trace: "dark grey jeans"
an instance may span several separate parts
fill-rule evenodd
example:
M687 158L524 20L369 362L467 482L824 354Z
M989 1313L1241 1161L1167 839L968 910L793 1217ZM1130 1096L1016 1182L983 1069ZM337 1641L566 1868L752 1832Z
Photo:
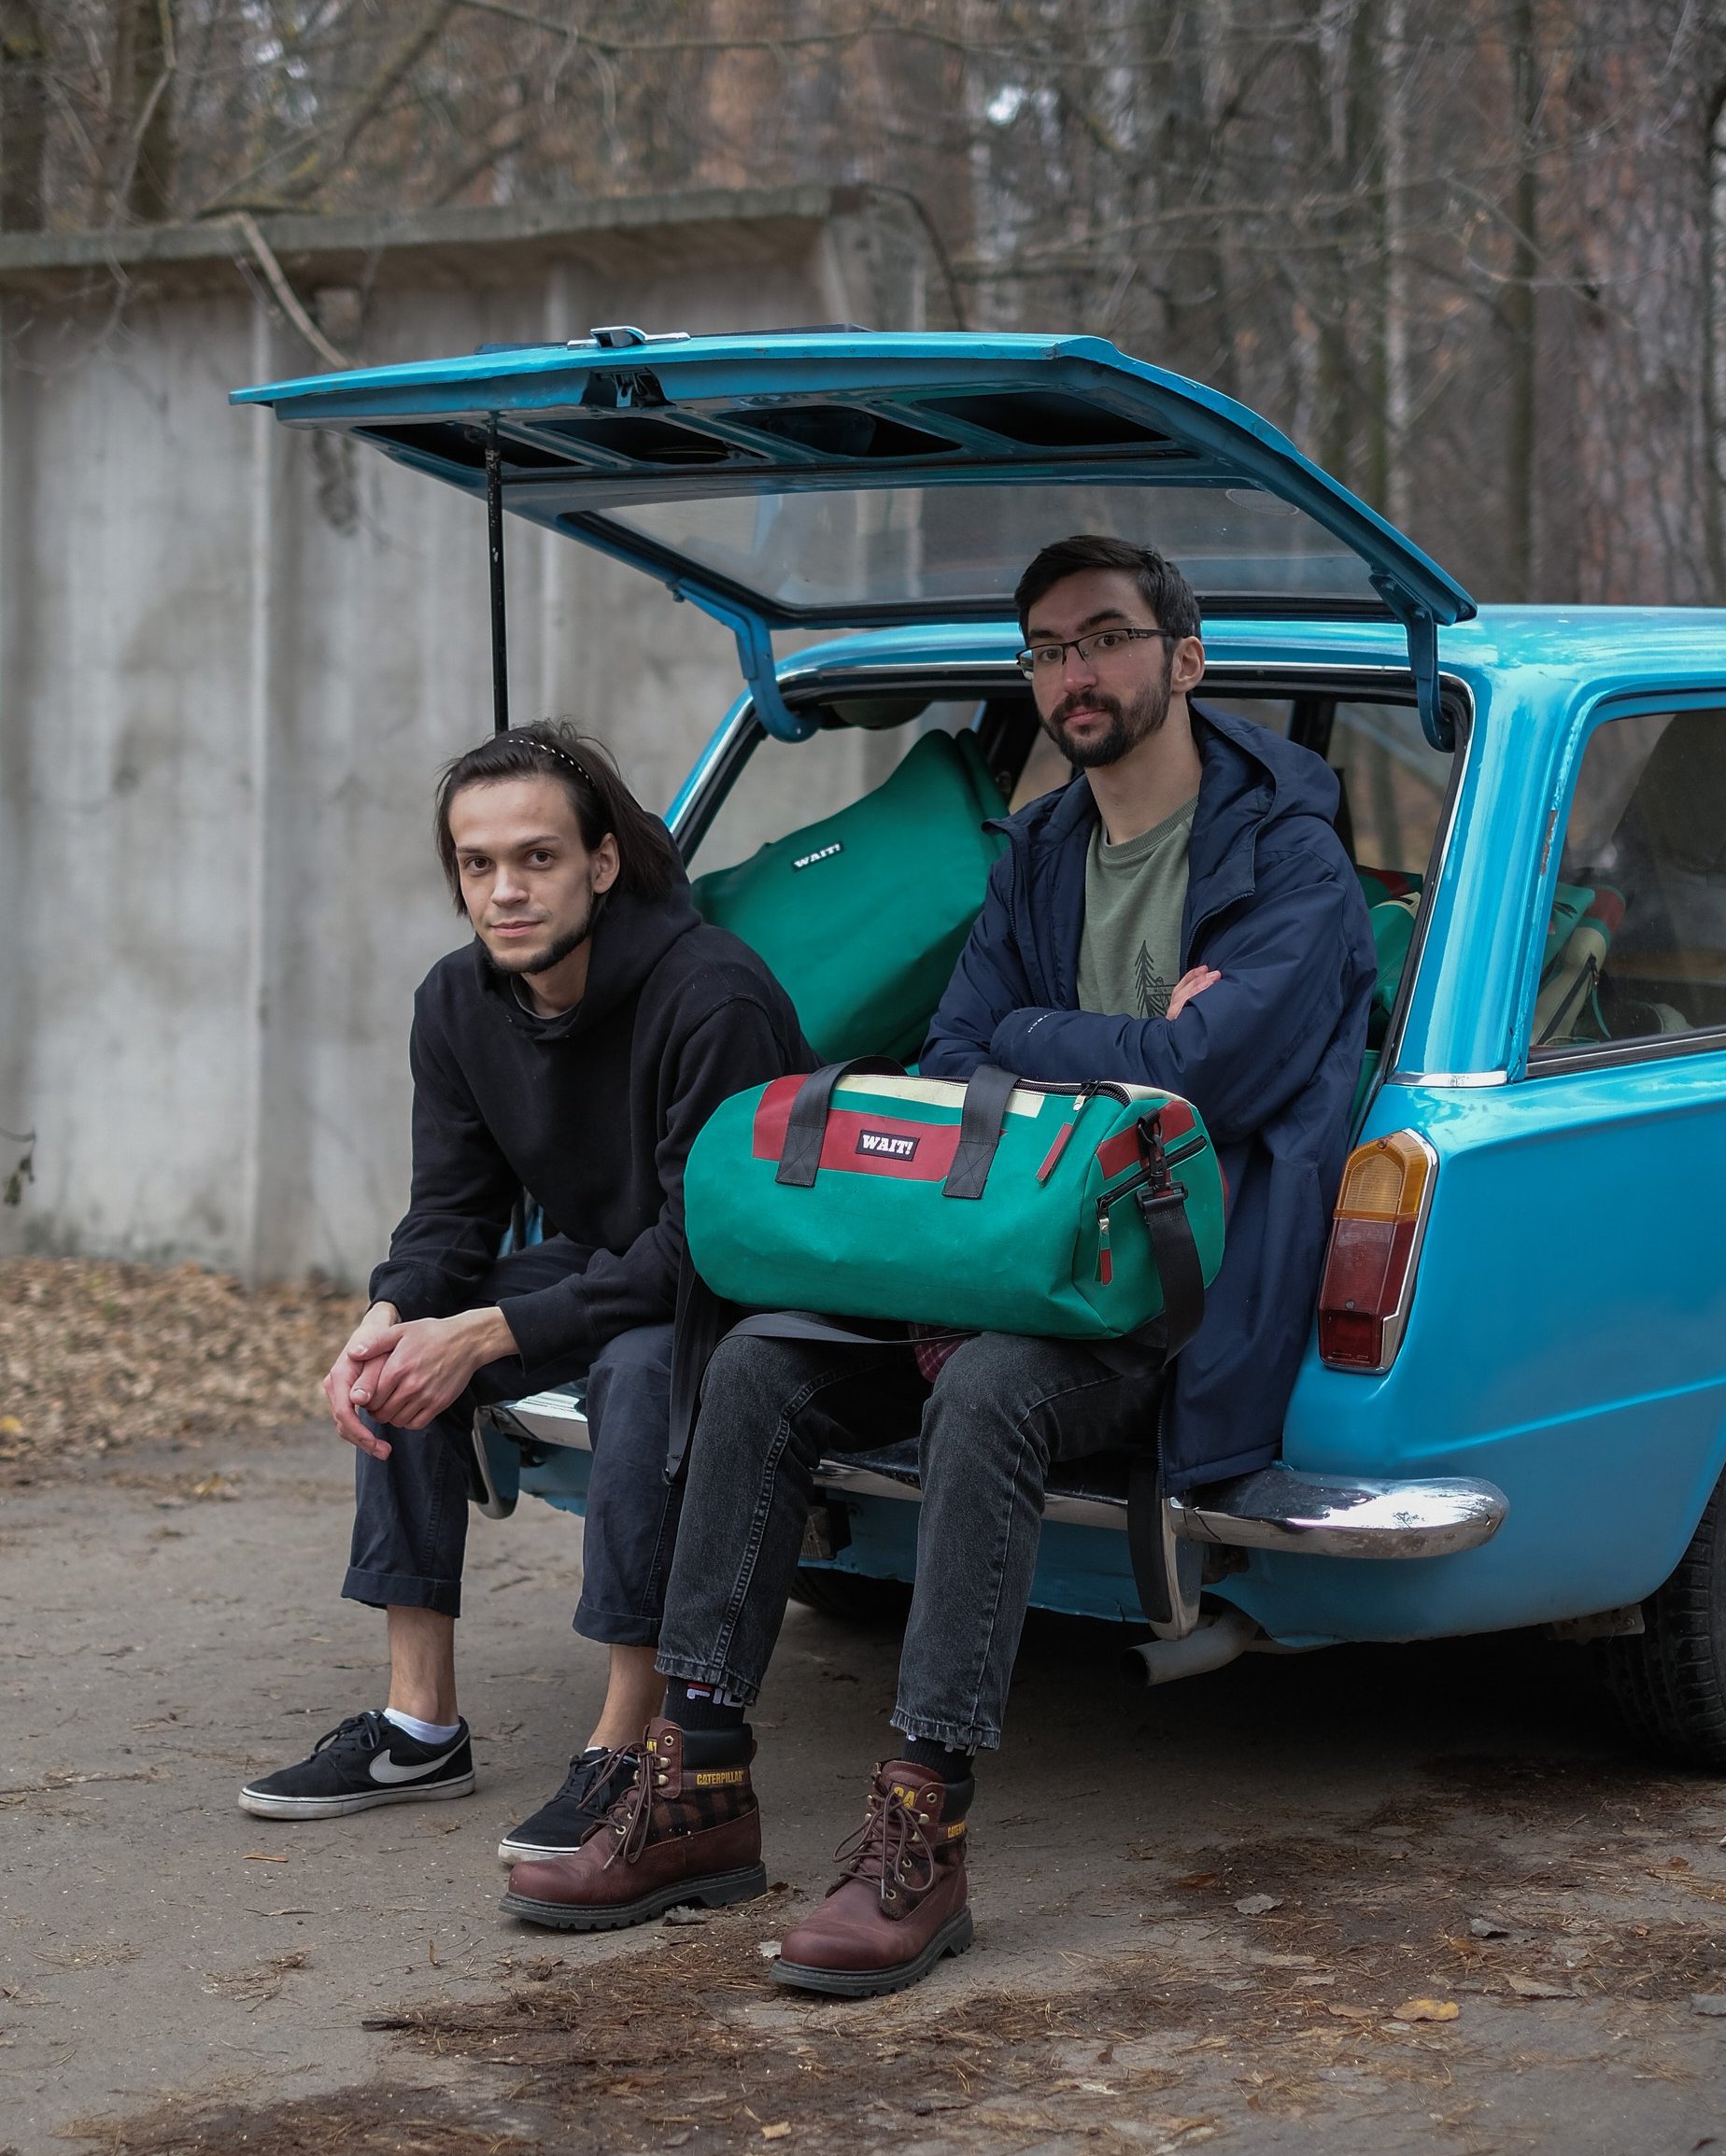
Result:
M514 1358L481 1368L467 1398L418 1432L378 1426L393 1445L388 1461L356 1454L356 1519L343 1596L369 1604L423 1607L459 1617L469 1510L469 1458L474 1405L504 1402L584 1377L592 1462L583 1540L583 1583L573 1628L584 1636L605 1643L651 1644L657 1640L682 1492L665 1482L664 1466L669 1432L672 1326L635 1328L606 1344L589 1364L579 1355L528 1371ZM475 1293L474 1307L548 1284L573 1270L554 1241L502 1258Z
M778 1634L801 1548L815 1466L823 1454L868 1450L916 1435L923 1491L914 1591L901 1654L894 1726L904 1734L967 1750L997 1747L1038 1553L1046 1475L1053 1460L1153 1443L1160 1375L1121 1375L1075 1343L984 1333L961 1344L929 1388L909 1350L737 1337L722 1343L707 1370L657 1661L665 1675L723 1686L747 1703L757 1698Z

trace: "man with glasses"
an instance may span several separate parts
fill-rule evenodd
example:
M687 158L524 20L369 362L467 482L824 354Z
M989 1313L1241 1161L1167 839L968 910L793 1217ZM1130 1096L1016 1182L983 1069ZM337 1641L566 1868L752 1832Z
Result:
M1012 817L983 909L932 1023L921 1069L955 1079L988 1063L1033 1079L1145 1082L1194 1100L1216 1142L1231 1196L1226 1252L1199 1332L1167 1376L1135 1354L1004 1334L882 1348L739 1336L722 1343L708 1369L658 1656L668 1693L639 1750L636 1789L573 1858L516 1867L504 1908L531 1921L574 1929L641 1921L675 1902L743 1899L764 1882L745 1713L761 1687L801 1548L813 1470L822 1456L918 1437L922 1492L916 1573L892 1724L906 1740L871 1780L865 1823L841 1850L842 1881L783 1941L774 1974L789 1985L854 1996L902 1988L970 1943L964 1838L977 1750L997 1747L1038 1550L1045 1481L1054 1461L1156 1442L1172 1491L1269 1463L1309 1328L1365 1043L1375 962L1365 901L1334 824L1338 783L1319 758L1259 726L1189 702L1205 669L1198 607L1185 578L1152 548L1079 536L1040 553L1015 592L1039 720L1079 775Z

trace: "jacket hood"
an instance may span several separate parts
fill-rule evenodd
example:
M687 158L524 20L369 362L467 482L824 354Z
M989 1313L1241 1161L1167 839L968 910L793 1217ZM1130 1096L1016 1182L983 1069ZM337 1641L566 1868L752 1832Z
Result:
M662 900L615 890L604 895L593 934L587 988L579 1004L555 1019L542 1019L524 1008L516 993L514 979L494 965L477 936L471 946L481 982L510 1023L542 1039L575 1038L601 1022L634 994L675 943L701 923L681 869L676 882Z
M1189 705L1204 768L1189 847L1188 937L1205 920L1250 893L1253 887L1255 852L1269 827L1309 816L1332 830L1340 796L1339 781L1321 756L1251 721L1195 701ZM1064 788L1040 798L997 824L1014 844L1037 854L1062 848L1099 820L1090 783L1082 773Z

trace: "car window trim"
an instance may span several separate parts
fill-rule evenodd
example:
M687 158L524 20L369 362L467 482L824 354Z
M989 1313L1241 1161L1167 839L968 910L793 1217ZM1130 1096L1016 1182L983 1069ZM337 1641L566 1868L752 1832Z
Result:
M1560 818L1566 824L1587 751L1600 726L1623 719L1691 710L1726 709L1726 681L1708 686L1689 685L1663 692L1646 688L1604 693L1590 707L1573 731L1559 767L1557 784L1542 825L1545 851L1532 927L1549 921L1563 861ZM1512 1083L1591 1069L1667 1059L1673 1056L1712 1052L1726 1047L1726 1025L1666 1035L1633 1036L1619 1042L1590 1043L1576 1047L1525 1043L1519 1071L1512 1057ZM1540 941L1536 948L1532 932L1517 1022L1519 1028L1530 1022L1539 990L1540 965L1533 962L1544 944L1544 928L1539 926Z
M1593 1043L1574 1049L1553 1046L1531 1049L1524 1080L1530 1080L1627 1064L1673 1059L1681 1056L1726 1051L1726 1024L1673 1034L1633 1036L1619 1041Z

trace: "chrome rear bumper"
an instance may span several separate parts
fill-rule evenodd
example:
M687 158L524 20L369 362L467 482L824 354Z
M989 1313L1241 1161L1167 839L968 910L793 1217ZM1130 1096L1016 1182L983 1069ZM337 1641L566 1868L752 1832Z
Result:
M1195 1543L1369 1560L1404 1559L1454 1555L1482 1545L1497 1532L1509 1508L1504 1493L1487 1481L1458 1477L1392 1481L1315 1475L1279 1465L1168 1501L1171 1528L1178 1537ZM487 1413L505 1432L550 1444L587 1449L588 1436L581 1400L571 1393L552 1390ZM913 1502L921 1499L916 1483L859 1459L841 1458L823 1461L817 1485L836 1496L872 1496ZM1126 1508L1124 1497L1057 1490L1047 1493L1045 1517L1125 1532Z
M1462 1477L1388 1481L1311 1475L1280 1465L1169 1501L1176 1534L1195 1543L1362 1559L1399 1559L1453 1555L1479 1546L1495 1535L1508 1511L1505 1494L1489 1482Z

